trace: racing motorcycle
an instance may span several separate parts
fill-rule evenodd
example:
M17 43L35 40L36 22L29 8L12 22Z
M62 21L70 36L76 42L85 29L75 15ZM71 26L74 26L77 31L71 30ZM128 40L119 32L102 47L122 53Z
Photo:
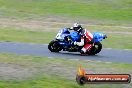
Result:
M83 47L84 46L80 46L74 45L75 40L76 42L80 40L81 36L82 35L80 35L75 31L73 31L69 32L68 28L63 28L65 29L60 30L56 36L54 40L53 40L49 43L48 48L51 52L58 52L62 50L64 51L73 52L80 52ZM87 50L86 54L93 55L94 55L100 52L102 48L102 44L99 42L106 38L108 37L104 34L99 32L93 32L95 33L91 33L93 34L93 38L94 42L92 47L88 52Z

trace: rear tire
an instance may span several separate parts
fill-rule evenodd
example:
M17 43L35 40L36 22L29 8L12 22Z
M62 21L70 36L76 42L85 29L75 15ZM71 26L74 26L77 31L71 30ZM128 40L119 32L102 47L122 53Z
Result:
M98 53L102 50L102 44L99 42L95 43L94 45L88 53L91 55L94 55Z
M62 50L62 49L58 42L54 40L50 42L48 46L48 49L52 52L58 52Z

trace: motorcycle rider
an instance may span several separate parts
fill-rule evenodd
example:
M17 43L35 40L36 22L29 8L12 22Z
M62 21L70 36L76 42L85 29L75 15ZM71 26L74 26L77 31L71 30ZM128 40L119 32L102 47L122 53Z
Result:
M74 26L69 29L72 30L76 31L81 35L85 34L82 32L84 32L84 28L82 28L81 24L75 23L72 25Z
M83 47L80 52L82 53L80 54L84 54L91 49L93 42L93 36L90 32L83 28L82 28L81 24L75 23L74 23L73 27L70 28L70 30L73 30L79 32L77 33L81 35L81 38L79 42L74 42L74 45L83 46Z

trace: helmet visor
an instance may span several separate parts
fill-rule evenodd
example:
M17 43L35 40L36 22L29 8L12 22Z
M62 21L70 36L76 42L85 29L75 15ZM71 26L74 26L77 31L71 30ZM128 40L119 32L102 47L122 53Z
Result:
M78 31L80 29L77 27L72 28L75 30L73 31Z

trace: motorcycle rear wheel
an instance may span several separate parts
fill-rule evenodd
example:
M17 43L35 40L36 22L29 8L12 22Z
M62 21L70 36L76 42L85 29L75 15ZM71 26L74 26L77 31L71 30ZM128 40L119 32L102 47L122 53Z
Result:
M102 44L99 42L95 43L94 45L88 53L90 55L94 55L98 53L102 50Z

